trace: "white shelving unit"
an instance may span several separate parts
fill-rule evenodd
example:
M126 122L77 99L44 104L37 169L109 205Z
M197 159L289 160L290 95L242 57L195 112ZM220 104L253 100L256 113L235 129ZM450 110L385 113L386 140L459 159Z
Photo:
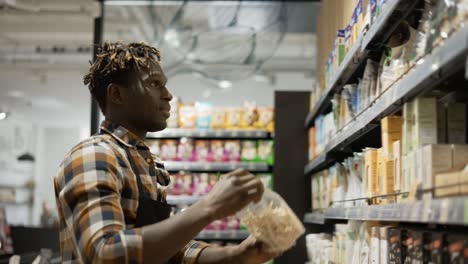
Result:
M173 128L169 128L160 132L150 133L147 134L147 138L150 139L178 138L184 137L193 138L207 138L214 139L218 138L233 139L268 139L272 138L271 133L265 130L232 130L210 129L193 129Z

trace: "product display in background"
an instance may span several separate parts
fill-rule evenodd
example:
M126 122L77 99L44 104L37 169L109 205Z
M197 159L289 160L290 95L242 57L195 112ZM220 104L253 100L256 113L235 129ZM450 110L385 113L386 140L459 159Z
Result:
M379 62L367 59L363 76L359 78L357 83L347 84L334 94L332 100L332 112L316 117L314 126L316 130L316 156L323 152L323 148L331 139L328 134L334 135L364 110L374 103L377 98L404 76L422 59L432 52L432 48L440 45L446 39L463 26L468 19L468 13L467 4L465 0L449 1L450 5L444 1L437 1L425 1L425 7L422 11L422 17L417 24L408 22L415 19L410 16L407 21L401 22L386 44L384 51ZM322 93L327 86L321 83L321 92L312 91L311 108L312 110L322 97ZM330 57L328 61L328 66L324 66L327 78L320 78L326 83L333 77L335 72L330 70L333 61ZM457 141L457 136L463 132L461 127L455 127L449 138L453 141ZM463 118L452 115L448 115L458 121ZM457 107L450 107L452 111L457 111ZM329 118L330 113L333 117L333 124ZM331 8L326 3L323 8ZM368 1L371 6L373 1ZM340 2L335 0L330 2ZM346 8L345 4L341 5Z
M434 230L425 230L393 225L386 223L355 221L349 221L348 224L336 224L333 235L323 233L306 235L306 240L307 252L310 264L328 263L345 264L378 263L439 263L443 264L448 263L467 263L468 259L468 235L449 231L442 232Z
M380 204L402 202L406 200L403 195L392 195L400 192L413 195L408 199L430 199L434 196L439 197L461 195L468 195L468 187L464 183L468 181L468 174L463 170L468 161L468 145L465 145L467 121L466 114L466 104L459 103L443 104L438 104L435 98L427 97L419 97L404 104L402 116L389 116L381 119L381 136L382 148L375 149L371 148L364 149L362 153L356 153L342 162L334 164L328 169L312 175L312 209L322 209L330 207L344 207L366 205L365 200L349 201L355 199L389 195L375 199L371 199L371 204Z
M201 196L208 194L216 183L217 183L221 174L213 173L198 173L180 172L171 175L171 183L166 189L167 195L178 196L178 195ZM255 175L260 178L266 189L267 188L272 188L272 175L268 173L261 173Z
M162 161L187 161L210 162L237 162L241 161L256 162L263 162L273 166L274 160L274 140L194 140L187 138L182 138L179 140L172 139L160 140L146 140L153 154L157 155Z
M201 129L254 129L265 130L273 132L274 124L274 112L272 107L259 107L255 102L247 101L240 107L216 107L209 103L202 102L188 103L182 103L180 99L176 97L171 102L171 115L168 120L168 128Z

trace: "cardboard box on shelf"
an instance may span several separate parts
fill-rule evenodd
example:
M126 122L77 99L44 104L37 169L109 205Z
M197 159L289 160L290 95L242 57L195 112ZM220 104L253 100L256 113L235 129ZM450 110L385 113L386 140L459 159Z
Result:
M387 156L391 156L393 151L393 142L396 141L401 140L402 135L402 131L403 119L399 116L389 116L387 117L386 117L381 120L382 128L382 146L384 149L384 151Z
M394 161L392 160L385 160L383 166L383 171L380 192L382 195L395 193L394 192ZM395 197L389 197L385 200L389 201L393 201Z
M452 168L458 170L460 170L464 168L468 163L468 145L464 145L456 144L452 146Z
M437 197L452 196L461 194L460 193L460 188L459 181L461 177L460 176L461 172L450 172L448 173L441 173L436 175L435 178L435 188L434 195Z
M414 120L413 136L412 140L413 144L413 149L416 149L422 146L429 144L437 144L437 107L436 98L431 98L419 97L414 100L413 110Z
M444 172L450 170L452 167L453 162L452 159L452 146L445 144L436 144L423 147L423 157L421 166L423 170L422 172L423 180L423 189L431 189L434 187L435 177L438 173ZM431 199L433 193L432 191L428 191L423 193L423 198L427 199Z
M377 151L378 150L369 148L365 150L365 176L367 180L367 186L365 186L367 193L368 197L371 197L377 195L377 183L378 155Z
M466 110L466 104L460 103L456 103L454 104L449 104L447 108L447 123L448 139L448 143L453 144L466 144L466 125L467 121Z
M371 228L371 232L370 251L370 259L369 263L376 264L378 264L380 261L380 233L379 235L380 227L378 226L372 226Z

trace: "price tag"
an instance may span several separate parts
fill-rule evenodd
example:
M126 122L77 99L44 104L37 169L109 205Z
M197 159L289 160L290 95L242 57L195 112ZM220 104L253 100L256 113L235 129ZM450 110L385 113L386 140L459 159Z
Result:
M263 133L261 131L257 131L256 133L256 137L262 137ZM468 59L467 62L468 64Z
M208 163L204 163L203 165L203 169L205 170L209 170L210 169L210 165Z
M255 170L255 164L253 163L249 163L247 167L249 169L247 170L253 171L251 170Z
M232 137L237 137L238 135L238 131L233 131L232 133Z
M222 135L222 131L218 130L216 130L215 133L215 137L221 137Z

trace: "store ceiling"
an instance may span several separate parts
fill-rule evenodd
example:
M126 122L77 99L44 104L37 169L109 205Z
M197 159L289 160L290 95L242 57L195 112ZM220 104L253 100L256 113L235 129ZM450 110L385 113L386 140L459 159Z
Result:
M89 123L89 93L81 83L81 78L87 69L91 54L90 44L93 40L93 21L97 14L98 4L95 0L0 0L0 98L0 108L7 108L14 112L22 112L28 120L32 118L47 119L54 123L52 116L64 122L72 123L77 120L83 123ZM315 67L315 17L318 7L316 3L308 2L242 2L241 11L238 21L251 25L259 25L271 21L280 10L279 3L286 7L287 24L283 27L276 25L256 30L257 38L263 37L257 41L256 58L270 58L263 61L258 74L251 74L244 79L233 83L232 90L220 93L215 84L192 73L193 67L189 67L173 54L173 45L169 43L158 43L164 57L163 65L170 76L170 84L177 85L176 94L186 98L203 100L202 94L220 94L220 98L234 94L237 88L282 89L278 85L283 75L313 76ZM157 42L156 33L161 36L161 28L155 25L154 14L166 21L158 26L163 28L173 20L174 15L183 3L178 1L156 1L157 4L151 7L138 5L128 6L116 6L114 1L109 1L105 9L105 40L113 40ZM182 25L191 25L194 32L210 32L226 23L234 10L239 7L239 2L219 1L205 2L197 1L187 3L184 13ZM258 48L262 41L275 40L282 39L269 57L265 48ZM215 68L233 72L231 63L225 63L221 60ZM204 51L215 50L211 47L198 46L200 52L207 58L216 52L209 54ZM300 82L283 89L305 89L313 86L304 87ZM272 104L272 99L250 98ZM185 87L188 83L196 85L197 89L189 89ZM246 51L238 49L238 57L244 56ZM208 36L218 40L220 35L212 34ZM209 100L218 100L216 96L211 96ZM251 97L266 96L259 93ZM131 1L140 4L145 1ZM236 40L232 35L227 37ZM219 54L224 46L220 46Z

